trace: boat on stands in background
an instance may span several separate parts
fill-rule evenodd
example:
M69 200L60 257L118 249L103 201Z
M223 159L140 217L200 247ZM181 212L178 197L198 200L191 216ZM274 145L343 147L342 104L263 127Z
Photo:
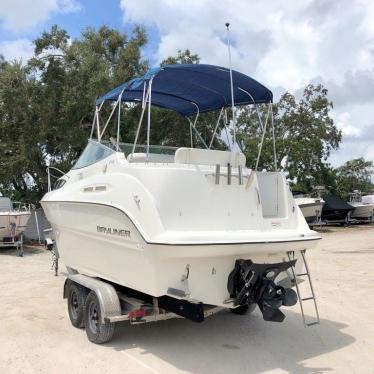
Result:
M374 221L374 195L362 196L361 192L355 189L350 195L350 199L349 204L353 206L354 210L350 214L350 218L359 221Z
M355 208L337 196L331 194L329 195L324 195L323 198L325 203L322 209L322 216L321 218L324 222L334 224L334 223L343 224L349 224L349 215Z
M293 191L293 196L303 215L309 226L318 225L322 225L321 215L322 217L322 209L325 203L322 197L314 197L301 191Z
M7 197L0 196L0 248L11 247L16 247L20 256L23 256L23 233L26 228L31 215L31 206L28 204L13 202Z

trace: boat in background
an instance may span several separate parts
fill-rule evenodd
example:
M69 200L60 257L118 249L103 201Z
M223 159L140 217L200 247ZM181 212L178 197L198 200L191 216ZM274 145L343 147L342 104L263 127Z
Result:
M374 217L374 195L362 196L361 192L355 189L350 195L350 199L349 204L353 206L354 210L350 214L350 218L360 221L372 221Z
M343 224L345 223L349 224L349 213L353 211L355 208L337 196L333 195L324 195L323 198L325 203L322 209L322 215L321 219L327 223L339 223Z
M362 196L362 200L361 198L363 204L374 204L374 194L369 194L371 195L366 195Z
M325 203L322 197L313 197L301 191L293 191L293 196L295 200L302 212L305 219L310 226L317 225L322 225L321 215L322 217L322 209Z
M9 198L0 196L0 247L17 247L20 256L23 256L23 233L26 228L31 215L31 206L27 204L15 202L13 203Z

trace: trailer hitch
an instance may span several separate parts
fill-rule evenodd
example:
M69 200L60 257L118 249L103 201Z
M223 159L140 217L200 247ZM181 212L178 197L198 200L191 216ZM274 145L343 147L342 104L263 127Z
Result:
M285 288L276 284L275 280L278 275L289 268L295 266L296 260L272 264L256 264L249 260L238 259L235 263L235 267L229 275L228 280L227 288L231 298L234 299L234 306L257 303L262 313L264 320L276 322L281 322L285 319L285 315L278 309L282 306L291 306L296 304L297 300L297 295L295 291L290 288Z

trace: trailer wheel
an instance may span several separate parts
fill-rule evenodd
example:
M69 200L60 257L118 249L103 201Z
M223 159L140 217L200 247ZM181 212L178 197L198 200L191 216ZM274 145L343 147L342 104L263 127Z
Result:
M95 292L91 291L87 297L85 307L85 327L88 339L92 342L98 344L106 343L112 339L114 331L115 324L110 322L101 323L101 310L99 302Z
M71 281L68 291L68 297L67 297L69 317L71 322L74 327L80 328L84 327L84 312L85 298L87 294L83 288L72 282Z
M256 306L256 304L254 303L252 304L248 304L240 305L239 307L235 308L231 308L230 311L235 314L240 315L244 315L253 312Z

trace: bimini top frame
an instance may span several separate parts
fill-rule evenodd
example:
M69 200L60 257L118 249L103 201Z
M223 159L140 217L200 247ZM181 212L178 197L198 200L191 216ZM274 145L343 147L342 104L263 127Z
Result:
M149 149L151 105L176 111L188 119L190 126L191 147L193 147L193 141L192 130L194 130L205 147L210 149L221 118L228 118L222 115L224 110L232 105L239 106L251 104L255 105L263 134L260 146L260 153L271 108L273 96L271 91L255 80L241 73L222 67L203 64L177 64L151 69L142 77L133 79L110 91L96 101L96 110L91 134L92 138L96 126L98 142L100 141L113 115L118 107L117 134L117 150L119 150L120 118L121 102L138 102L142 104L142 110L133 148L134 153L144 115L148 103L147 150L147 156L149 153ZM198 132L195 126L200 113L209 112L221 109L209 148ZM113 102L112 110L105 124L100 129L99 113L104 102ZM257 104L265 104L269 104L269 111L264 125L257 108ZM194 122L189 118L196 115ZM235 145L236 138L232 141Z

